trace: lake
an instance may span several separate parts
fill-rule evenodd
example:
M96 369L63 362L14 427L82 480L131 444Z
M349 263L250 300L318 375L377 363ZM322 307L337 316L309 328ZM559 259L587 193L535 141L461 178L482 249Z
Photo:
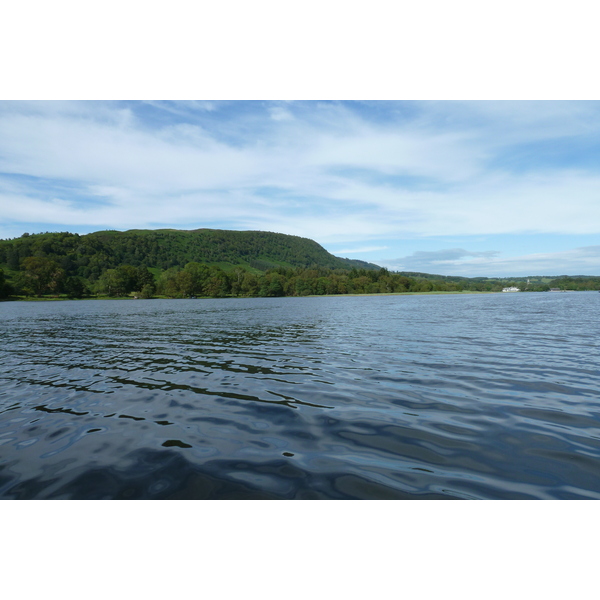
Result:
M600 499L600 407L599 330L600 294L594 292L184 300L127 300L0 303L0 499Z

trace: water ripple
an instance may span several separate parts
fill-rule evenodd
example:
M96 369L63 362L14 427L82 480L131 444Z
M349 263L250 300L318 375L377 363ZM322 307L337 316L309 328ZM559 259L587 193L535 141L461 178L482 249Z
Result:
M423 296L32 303L0 303L0 498L200 498L600 498L600 372L596 359L599 338L595 319L600 301L597 293L454 296Z

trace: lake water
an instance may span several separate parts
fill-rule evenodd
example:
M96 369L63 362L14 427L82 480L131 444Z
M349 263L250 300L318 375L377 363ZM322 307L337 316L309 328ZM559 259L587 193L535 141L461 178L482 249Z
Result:
M134 300L0 303L0 499L164 499L294 499L328 498L385 499L457 499L600 498L600 443L599 294L591 292L190 300Z

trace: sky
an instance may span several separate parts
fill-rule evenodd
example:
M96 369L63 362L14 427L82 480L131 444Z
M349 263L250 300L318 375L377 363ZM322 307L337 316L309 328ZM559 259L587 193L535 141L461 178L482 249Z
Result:
M394 270L465 276L600 275L600 102L592 101L20 101L0 100L0 235L1 239L48 231L68 231L82 234L103 229L210 228L271 231L312 238L334 255L368 261Z
M0 83L0 239L44 231L88 232L104 228L125 229L145 227L261 229L311 237L334 254L371 261L391 268L460 275L600 274L598 147L597 8L588 0L571 0L568 6L536 0L395 2L372 0L367 4L325 0L198 3L180 0L165 3L107 0L101 4L57 0L4 3L0 28L0 53L4 58ZM560 577L556 578L556 545L587 549L592 513L565 505L537 505L526 514L522 504L469 505L462 519L449 518L443 507L414 503L410 509L424 518L401 523L405 548L427 550L423 528L453 540L457 562L445 556L442 593L461 571L465 553L474 567L468 584L478 592L514 552L515 527L528 538L526 559L560 592L593 589L581 568L581 553L560 557ZM342 572L354 561L356 544L346 542L347 522L352 519L352 541L387 548L374 531L388 533L398 511L391 503L374 511L336 504L334 515L295 506L294 524L307 534L293 545L314 554L313 531L339 520L342 544L328 543L327 567ZM142 540L158 508L135 505L135 513L107 504L94 514L108 534L86 547L85 560L103 564L124 528L136 527ZM249 543L257 557L281 543L279 522L289 517L287 506L265 508L258 536L240 503L234 516L242 551ZM381 567L390 557L372 551L361 558L362 583L373 587L372 571L386 586ZM127 559L144 573L161 534L152 531L153 543L128 552ZM46 537L67 543L56 556L71 556L72 543L64 528L78 523L69 504L59 535L48 529ZM233 102L125 102L129 98L237 99ZM220 542L222 518L202 523L202 534ZM197 516L180 508L172 530L186 531ZM37 507L42 527L55 524L55 504ZM45 586L60 569L50 561L40 561ZM515 564L510 582L526 589L530 579ZM429 576L429 564L406 557L416 575ZM181 572L181 551L173 564L162 554L161 565ZM320 98L370 99L366 102L313 102ZM251 576L258 566L246 556L239 563ZM229 563L212 563L217 575L229 576ZM10 538L17 546L24 540L20 526ZM188 580L177 576L181 591ZM286 98L303 102L262 101Z

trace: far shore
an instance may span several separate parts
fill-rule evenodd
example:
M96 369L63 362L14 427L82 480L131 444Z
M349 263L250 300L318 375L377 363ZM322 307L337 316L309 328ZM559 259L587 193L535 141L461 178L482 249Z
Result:
M477 291L466 290L462 291L440 291L418 292L369 293L361 294L335 294L315 295L303 296L306 297L341 297L380 296L393 296L416 295L444 295L487 294L495 294L503 292L491 291Z
M311 298L334 297L395 296L418 295L450 295L497 294L503 292L493 291L475 291L466 290L462 291L439 291L417 292L368 293L362 294L332 294L297 296L229 296L223 297L197 296L192 299L236 299L277 298ZM159 295L145 299L132 296L88 296L81 298L72 298L64 296L52 296L34 297L14 296L9 298L1 299L0 302L22 301L29 302L65 301L70 300L84 301L89 300L149 300L156 299L185 300L193 298L175 298Z

